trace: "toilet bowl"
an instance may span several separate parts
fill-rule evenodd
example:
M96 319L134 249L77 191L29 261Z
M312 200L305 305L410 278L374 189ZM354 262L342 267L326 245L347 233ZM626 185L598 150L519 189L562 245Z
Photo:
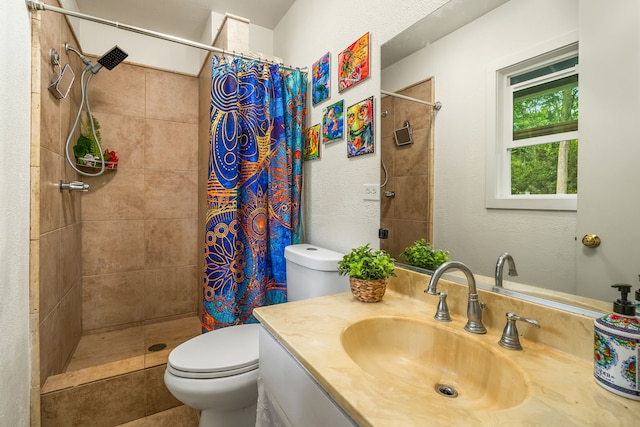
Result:
M175 348L170 354L164 376L165 383L172 395L189 407L201 410L200 427L254 426L256 414L258 366L258 324L247 324L228 327L203 334L191 339Z
M200 427L254 427L256 419L256 408L258 397L257 379L259 374L258 363L259 354L258 345L259 324L245 324L218 329L193 338L178 346L170 353L164 377L165 384L174 397L190 407L201 410ZM307 244L290 245L285 248L288 300L292 301L336 293L349 291L348 279L337 274L337 263L344 255L339 253Z

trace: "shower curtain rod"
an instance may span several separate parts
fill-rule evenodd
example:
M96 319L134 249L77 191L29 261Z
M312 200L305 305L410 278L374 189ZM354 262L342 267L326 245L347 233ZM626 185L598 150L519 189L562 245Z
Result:
M279 64L284 70L293 71L297 70L306 72L306 67L303 68L290 66L260 58L256 58L233 51L229 51L202 43L197 42L171 35L158 32L113 21L50 5L44 3L40 0L26 0L27 7L31 10L47 10L98 23L124 30L168 41L204 50L249 60L257 60L255 61L271 64Z
M410 97L393 92L388 91L384 90L380 89L381 94L387 95L415 102L426 105L431 106L436 110L440 110L442 108L442 104L439 102L432 103L432 102L425 101Z

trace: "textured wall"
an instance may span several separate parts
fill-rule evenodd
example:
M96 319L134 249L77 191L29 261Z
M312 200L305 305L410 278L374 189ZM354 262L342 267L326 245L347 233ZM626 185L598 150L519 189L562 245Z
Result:
M284 59L287 64L309 67L327 51L331 51L331 85L332 91L330 99L312 107L309 101L307 126L321 122L322 108L331 103L343 99L345 108L370 96L374 96L374 115L379 136L380 88L380 45L445 2L441 1L410 1L394 2L392 7L389 2L358 0L350 3L348 8L339 0L320 2L309 0L297 0L274 30L274 54ZM305 163L303 225L307 241L325 247L344 252L355 246L369 242L375 247L379 246L378 233L380 211L379 202L363 200L363 184L379 183L380 157L380 141L376 141L375 153L348 159L346 153L346 141L340 141L321 147L321 159ZM370 32L371 54L371 77L359 84L339 94L337 84L337 55L366 32Z

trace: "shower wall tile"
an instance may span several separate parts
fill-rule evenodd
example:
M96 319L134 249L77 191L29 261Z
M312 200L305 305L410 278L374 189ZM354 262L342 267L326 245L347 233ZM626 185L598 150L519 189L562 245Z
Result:
M381 101L381 110L388 110L387 118L382 118L382 158L389 172L389 182L384 190L395 191L394 199L382 198L381 203L381 225L389 230L389 239L381 240L381 247L397 258L404 248L412 244L419 238L431 239L432 222L433 182L432 174L433 156L433 146L432 111L431 107L398 98L384 97ZM401 94L426 101L433 101L433 83L431 79L400 91ZM392 131L403 126L406 120L409 120L413 131L414 144L399 147L395 143ZM380 179L384 179L383 172Z
M108 172L98 177L84 179L90 186L90 191L83 194L82 217L84 221L103 220L131 220L142 219L144 215L144 200L142 196L145 188L145 177L143 169L134 169L122 168L115 172ZM110 244L112 237L105 234L102 238L102 245Z
M195 170L198 166L198 125L190 123L183 123L171 121L147 119L145 130L144 153L145 151L144 166L147 169L180 170Z
M394 100L395 104L394 122L396 129L404 126L404 121L409 120L413 129L423 129L431 127L431 121L432 107L410 101L398 98ZM400 94L417 99L428 101L432 100L431 79L420 84L415 85L399 92Z
M120 221L83 221L83 246L82 250L83 276L87 276L140 270L144 269L145 259L144 222L139 220L124 220Z
M429 163L427 162L429 151L429 131L425 129L413 130L413 144L401 146L395 146L394 163L394 176L403 177L417 175L426 175L429 170Z
M63 372L70 361L73 352L82 334L82 286L79 280L62 298L59 309L60 313L60 329L61 333L60 340L60 357L57 368L58 372Z
M164 383L164 373L166 369L166 365L161 365L153 368L144 369L145 379L146 410L145 415L147 416L173 408L183 404L171 394Z
M186 313L195 313L197 309L197 304L198 294L194 285L197 281L197 270L195 266L184 266L186 267L167 268L148 270L145 271L144 285L144 307L145 319L154 319L179 315Z
M150 119L155 119L196 124L198 123L198 82L196 78L179 74L150 69L146 69L146 117Z
M100 123L103 149L108 148L109 150L116 151L119 159L118 166L118 173L124 168L136 168L140 169L144 166L145 156L144 144L145 136L145 119L142 117L127 115L121 113L115 114L104 112L95 112L94 114Z
M61 343L62 331L59 310L55 309L39 323L40 349L39 355L40 359L40 381L42 385L47 377L61 372L58 368L59 364L58 362L61 358Z
M58 68L53 66L51 63L50 49L54 48L59 53L65 49L62 47L60 30L62 21L62 16L48 17L41 20L40 42L42 47L40 56L41 66L40 72L41 84L41 123L40 127L41 131L41 146L47 148L53 152L59 154L61 153L61 147L60 134L61 130L60 111L60 104L65 100L59 100L47 89L51 82L55 81L58 74Z
M40 225L41 233L45 233L60 228L61 224L62 200L62 195L59 189L59 183L61 175L60 160L60 156L45 148L41 148L40 198Z
M197 210L197 171L145 170L144 204L145 210L144 219L160 219L165 218L170 219L195 218Z
M69 389L43 394L41 398L41 407L42 427L75 426L110 427L144 417L145 413L145 390L144 371L139 371L129 374L115 377L105 380L93 382Z
M408 177L395 177L395 189L396 195L394 199L396 204L395 209L396 219L420 220L425 221L427 217L427 213L429 208L428 203L428 177L425 175L419 175Z
M60 249L61 264L60 266L62 285L62 294L68 293L69 289L77 284L81 281L82 271L82 231L80 222L60 229L60 240L61 244Z
M196 265L196 246L195 241L197 221L194 219L146 220L145 225L146 263L146 269L159 268L177 266Z
M50 314L59 302L63 294L62 275L62 269L59 268L59 261L58 256L61 250L60 230L55 230L40 236L40 265L39 270L40 274L39 285L40 305L39 309L41 322Z
M141 67L125 63L121 63L112 70L103 70L94 76L91 81L89 87L89 96L92 112L98 115L98 113L109 113L124 116L145 117L145 69Z
M87 331L120 325L132 324L144 320L144 312L142 308L144 300L144 282L145 274L143 270L133 272L83 277L82 296L82 304L83 308L82 317L83 329Z

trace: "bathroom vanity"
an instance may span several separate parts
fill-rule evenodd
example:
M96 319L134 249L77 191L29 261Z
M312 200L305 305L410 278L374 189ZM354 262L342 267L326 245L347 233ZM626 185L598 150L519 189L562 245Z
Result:
M439 290L447 292L452 322L439 322L434 319L438 298L423 293L430 277L397 267L398 277L391 280L381 303L359 303L350 292L256 309L255 314L265 328L261 331L260 364L265 388L276 395L276 399L292 425L422 426L427 425L635 425L640 417L640 403L604 391L593 379L593 319L493 293L479 290L480 300L487 305L483 315L488 334L472 334L463 330L466 319L467 286L444 280L439 281ZM523 351L508 350L498 345L507 311L538 320L542 328L535 329L526 324L518 325Z

